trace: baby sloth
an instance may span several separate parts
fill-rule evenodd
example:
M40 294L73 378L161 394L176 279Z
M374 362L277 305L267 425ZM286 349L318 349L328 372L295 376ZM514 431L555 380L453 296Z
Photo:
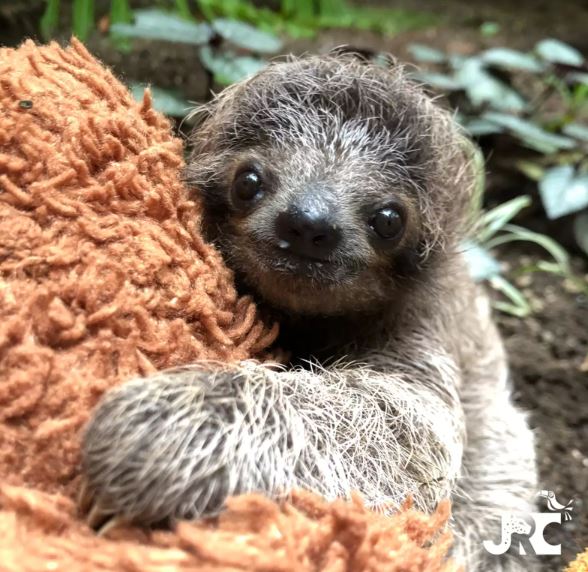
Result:
M528 513L536 483L533 437L522 413L512 404L505 354L484 294L472 283L459 250L468 226L474 179L467 145L449 115L408 79L400 65L385 67L348 55L333 55L276 62L251 78L227 89L201 112L186 177L205 202L204 231L221 250L242 287L279 315L283 331L280 346L293 352L291 365L280 370L249 362L236 366L198 364L129 382L107 395L84 435L83 467L94 501L93 517L111 514L140 523L212 515L219 511L228 495L254 490L280 498L297 486L334 498L359 491L373 508L398 507L409 494L421 510L432 510L446 496L453 499L454 556L470 571L530 570L529 559L520 564L513 554L499 558L483 551L482 539L499 539L501 512Z

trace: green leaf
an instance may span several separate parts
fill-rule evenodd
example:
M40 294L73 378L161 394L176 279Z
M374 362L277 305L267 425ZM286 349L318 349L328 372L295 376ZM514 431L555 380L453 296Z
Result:
M278 38L270 33L264 32L248 24L234 20L224 19L217 19L212 22L213 29L222 37L236 46L248 49L254 52L263 53L274 53L280 50L282 46L282 41Z
M581 66L584 62L584 58L578 50L567 44L557 39L546 39L539 42L535 47L536 51L545 61L573 66Z
M153 9L135 10L135 20L133 24L116 24L111 27L111 33L125 37L132 37L155 40L160 40L197 45L206 44L211 38L213 34L212 30L208 24L191 22L161 10Z
M456 70L460 69L469 58L463 55L459 54L449 54L448 57L449 60L449 64L452 69Z
M515 162L516 168L521 172L528 178L533 181L539 181L543 177L545 172L545 168L541 165L537 163L530 161L523 160L519 160Z
M410 75L415 79L425 83L437 89L447 91L452 91L461 90L463 86L456 79L451 76L444 74L433 72L428 72L419 71Z
M132 12L128 0L111 0L110 15L110 25L119 24L126 24L132 22ZM129 38L121 37L111 33L110 36L114 46L120 51L124 53L129 52L132 48L131 40Z
M281 10L284 15L298 19L311 19L316 16L315 9L315 4L314 0L282 0L281 5Z
M547 170L544 176L539 183L539 191L541 199L547 215L549 219L555 219L570 213L577 212L588 207L588 175L576 176L573 166L567 165L560 165Z
M361 6L356 4L339 13L320 14L318 20L315 24L321 27L341 27L375 31L387 35L393 35L403 31L425 27L435 22L435 17L425 13L408 10Z
M588 257L588 212L584 212L575 217L573 229L575 238L578 245Z
M588 73L578 72L574 72L567 74L567 78L581 84L588 85Z
M153 105L156 110L168 116L175 117L184 117L193 105L187 100L174 90L169 90L150 85L150 89L153 101ZM148 86L140 84L130 84L130 90L135 100L139 102L143 100L144 92Z
M485 64L501 68L534 72L540 72L546 67L533 56L513 49L496 47L498 48L492 48L482 53L482 60Z
M350 9L345 0L319 0L318 5L320 15L337 15Z
M487 242L500 230L504 228L517 214L532 203L531 198L526 195L522 195L499 205L484 213L480 218L478 225L478 229L476 232L476 240L482 245L487 246Z
M476 282L487 280L501 273L500 265L488 251L479 245L472 242L466 242L463 246L463 254L467 264L470 275Z
M487 37L492 37L500 32L501 26L497 22L489 21L483 23L480 27L480 32L482 36Z
M188 0L175 0L175 5L176 11L180 17L186 20L191 20L192 16L188 2Z
M472 104L476 106L480 106L487 103L496 109L502 110L523 111L526 107L526 103L522 97L514 90L488 73L484 68L484 62L479 58L473 57L467 59L459 69L456 74L455 78L464 88Z
M481 136L499 133L504 131L503 127L493 122L477 118L473 118L475 119L466 120L462 123L463 127L473 136Z
M128 23L132 21L132 11L129 4L128 0L111 0L110 15L110 24L112 25L120 23Z
M532 231L520 226L511 224L508 224L503 227L504 233L494 238L486 243L485 247L489 249L512 242L530 242L539 246L548 252L554 259L560 267L563 273L569 273L569 256L563 247L551 238L543 234Z
M203 15L206 20L212 20L217 14L216 9L218 5L218 0L196 0L196 4L200 13Z
M522 292L503 277L499 275L490 278L490 283L493 288L508 298L509 302L497 301L493 303L494 308L500 311L508 313L521 318L526 317L531 313L531 306Z
M48 0L45 10L40 22L40 28L43 39L48 40L56 29L59 22L60 0Z
M554 153L562 149L571 149L576 146L576 142L570 138L548 132L531 122L512 115L495 112L487 112L482 114L481 118L495 123L502 126L519 139L528 147L543 153L548 154Z
M571 123L567 125L562 129L564 134L577 139L588 142L588 126L583 125L579 123Z
M464 136L460 141L461 145L472 164L474 168L475 182L469 212L469 220L475 223L479 220L482 210L484 194L486 187L486 163L484 155L480 147L474 141Z
M441 51L422 44L410 44L408 47L408 51L414 59L420 62L437 63L444 63L447 59L446 54Z
M316 29L302 21L288 20L282 20L277 27L272 24L271 30L278 28L285 34L291 38L295 39L306 38L312 38L316 36Z
M529 273L538 272L544 272L556 275L560 277L569 278L573 278L574 274L567 274L565 270L561 268L561 266L555 262L544 260L538 260L533 264L526 266L524 271Z
M94 0L74 0L73 6L72 23L73 32L81 41L85 41L88 37L94 25Z
M230 52L225 52L221 53L214 51L208 46L205 46L200 49L200 56L203 64L214 76L216 82L225 85L230 85L254 74L264 68L268 63L257 58L244 56L239 57Z

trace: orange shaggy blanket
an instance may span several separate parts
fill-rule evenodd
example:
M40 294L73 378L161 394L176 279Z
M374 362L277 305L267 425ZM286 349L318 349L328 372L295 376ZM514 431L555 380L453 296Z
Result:
M288 503L278 504L255 494L230 499L227 510L218 520L179 524L171 531L151 531L132 528L113 530L101 537L86 526L73 501L79 485L80 433L94 406L106 390L129 378L200 359L233 361L253 357L263 360L278 331L262 322L251 299L237 295L231 274L213 248L203 242L199 232L199 205L189 199L179 175L183 162L181 141L171 136L168 121L152 109L148 92L141 104L75 40L67 50L54 44L39 48L29 41L17 49L0 48L0 570L204 571L448 571L456 569L446 556L451 540L444 528L450 513L446 503L433 516L425 516L408 507L392 518L366 511L360 500L327 502L310 493L296 492Z

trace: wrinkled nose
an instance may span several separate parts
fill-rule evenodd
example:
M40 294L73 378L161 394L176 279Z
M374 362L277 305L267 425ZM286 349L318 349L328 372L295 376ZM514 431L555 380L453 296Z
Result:
M319 260L327 260L341 240L341 232L336 222L334 209L328 204L317 202L307 202L303 204L292 206L286 211L279 214L276 221L276 232L279 239L279 247L303 257Z

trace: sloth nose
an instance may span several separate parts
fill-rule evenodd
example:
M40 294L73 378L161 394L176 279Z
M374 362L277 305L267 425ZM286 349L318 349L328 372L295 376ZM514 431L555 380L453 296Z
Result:
M318 260L327 260L341 240L341 231L336 223L333 208L326 204L315 202L306 202L306 203L290 207L288 210L279 214L276 221L276 232L279 239L279 247L303 257Z

